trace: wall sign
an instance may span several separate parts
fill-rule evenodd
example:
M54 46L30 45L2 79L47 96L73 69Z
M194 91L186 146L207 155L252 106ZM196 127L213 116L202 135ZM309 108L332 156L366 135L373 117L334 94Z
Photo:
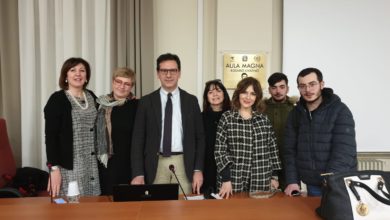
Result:
M258 79L261 84L263 90L266 86L266 56L264 53L248 54L234 54L228 53L224 55L223 69L224 75L223 74L224 83L225 87L229 89L235 89L239 81L244 78L250 76Z

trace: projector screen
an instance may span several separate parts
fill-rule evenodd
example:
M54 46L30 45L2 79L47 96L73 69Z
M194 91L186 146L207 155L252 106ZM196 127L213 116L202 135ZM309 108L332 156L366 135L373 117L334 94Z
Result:
M325 86L333 89L335 94L339 95L342 101L347 104L355 117L357 146L359 152L390 152L390 69L388 65L390 61L390 0L284 0L283 32L283 71L289 78L290 91L289 95L299 95L296 82L297 74L306 67L315 67L321 70L324 76Z

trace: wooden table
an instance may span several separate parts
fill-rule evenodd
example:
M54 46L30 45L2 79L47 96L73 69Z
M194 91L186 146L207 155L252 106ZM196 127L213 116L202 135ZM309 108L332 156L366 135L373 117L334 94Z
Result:
M78 220L79 219L91 219L95 220L104 219L162 219L166 220L175 219L191 219L195 220L206 219L237 219L241 220L252 219L274 219L303 220L320 219L316 215L314 210L320 205L320 198L310 197L288 197L280 193L269 199L253 199L249 198L245 195L236 195L234 198L226 200L213 200L191 201L178 200L174 201L123 202L111 202L111 197L96 197L82 198L79 204L50 204L50 199L46 197L8 199L0 199L0 220L25 219L37 219L44 220L49 219L53 220L66 219Z

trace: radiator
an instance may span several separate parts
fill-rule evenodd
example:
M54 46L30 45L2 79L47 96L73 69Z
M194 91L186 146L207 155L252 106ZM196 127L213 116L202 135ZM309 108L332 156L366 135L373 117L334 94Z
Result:
M384 161L376 159L362 158L363 159L358 159L358 170L384 170Z

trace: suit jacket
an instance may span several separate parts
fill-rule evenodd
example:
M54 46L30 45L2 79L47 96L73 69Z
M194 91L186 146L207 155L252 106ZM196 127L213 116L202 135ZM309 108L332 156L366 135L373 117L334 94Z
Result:
M132 140L131 161L133 178L137 176L143 175L147 184L153 183L156 175L158 163L161 137L162 135L162 113L161 106L160 89L159 89L141 98L137 111ZM202 119L198 102L196 97L179 88L180 94L183 135L183 146L184 160L186 175L191 183L194 170L203 170L205 143L203 125Z

